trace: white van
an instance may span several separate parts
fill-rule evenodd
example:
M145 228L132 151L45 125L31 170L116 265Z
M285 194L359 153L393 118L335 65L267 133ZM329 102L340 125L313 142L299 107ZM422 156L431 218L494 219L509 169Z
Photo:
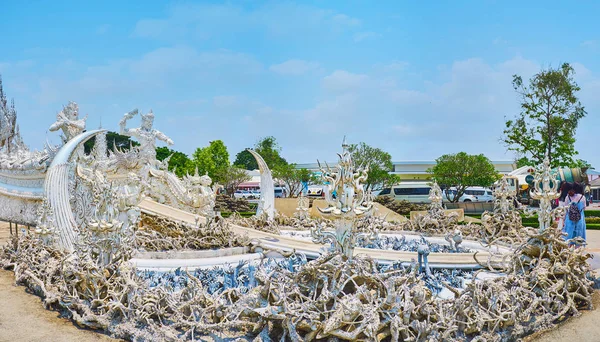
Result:
M431 189L430 183L422 182L406 182L386 188L382 189L378 196L390 196L397 200L404 200L408 201L412 203L430 203L429 197L429 193Z
M494 198L493 194L491 189L480 187L467 187L458 202L493 202ZM456 193L456 189L454 187L447 190L443 191L443 202L450 202L450 199L454 199ZM448 194L448 192L452 192L452 194Z

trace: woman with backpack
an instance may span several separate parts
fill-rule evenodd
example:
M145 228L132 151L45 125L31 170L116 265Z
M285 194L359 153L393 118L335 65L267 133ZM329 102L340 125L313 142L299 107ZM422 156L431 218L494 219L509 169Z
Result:
M567 240L573 239L578 237L586 239L586 229L584 212L586 207L586 199L583 193L583 186L578 183L566 183L563 189L563 196L561 196L561 205L566 207L567 211L565 216L564 223L563 232L568 235L564 238Z

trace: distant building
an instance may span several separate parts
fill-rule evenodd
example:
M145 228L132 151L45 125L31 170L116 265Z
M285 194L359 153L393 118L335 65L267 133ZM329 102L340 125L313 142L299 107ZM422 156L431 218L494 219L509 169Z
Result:
M389 173L398 175L402 181L421 181L428 180L432 177L427 171L428 169L433 167L436 163L435 161L398 161L393 163L394 170ZM492 163L496 169L500 174L507 174L516 169L516 164L512 161L492 161ZM304 164L297 164L295 168L300 169L304 168L317 173L321 173L317 163L306 163ZM331 167L336 166L336 162L328 163ZM323 167L326 164L322 163Z

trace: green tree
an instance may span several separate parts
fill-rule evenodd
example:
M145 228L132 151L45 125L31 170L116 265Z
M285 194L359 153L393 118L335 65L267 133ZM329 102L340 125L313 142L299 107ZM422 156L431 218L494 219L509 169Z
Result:
M191 159L185 154L181 152L170 149L167 147L156 147L156 154L157 160L162 161L170 156L168 167L169 171L174 171L178 177L182 177L188 174L193 174L195 166Z
M260 139L254 146L253 148L265 161L271 170L274 170L278 168L287 166L288 162L280 155L281 151L281 148L273 136L269 136ZM234 162L234 165L250 170L258 169L258 166L254 157L247 151L245 150L238 153Z
M227 171L230 166L229 158L229 154L225 145L221 140L210 141L209 146L202 148L197 148L193 155L193 163L198 169L200 174L207 174L216 182L222 183L224 181L221 178Z
M283 166L279 166L273 173L274 178L285 184L289 192L289 197L295 197L299 195L302 189L302 182L311 183L316 181L316 177L309 170L305 169L297 169L295 164L288 164Z
M108 151L113 151L115 146L120 150L127 151L133 146L139 146L140 144L136 141L127 136L121 135L115 132L108 131L106 137L107 147ZM84 150L86 154L90 153L95 143L95 137L92 137L84 143Z
M447 154L436 159L436 165L428 170L439 185L447 188L452 187L456 187L456 193L447 192L448 199L452 202L457 202L464 193L467 187L472 186L490 187L500 177L490 160L482 154L476 155L470 155L464 152L455 154Z
M546 156L548 156L552 167L567 166L573 163L573 156L578 154L574 147L577 126L579 122L587 113L576 95L580 88L574 80L574 69L567 63L563 63L560 68L543 70L532 77L527 85L523 82L521 76L513 75L513 86L521 99L521 112L514 120L507 120L501 141L507 146L508 150L516 152L520 159L521 164L536 166L542 163Z
M577 159L574 163L569 166L575 168L588 169L594 169L590 163L586 161L581 159Z
M393 165L390 154L378 148L372 147L363 142L356 144L349 145L349 152L351 153L354 164L361 167L368 166L369 170L367 180L365 184L365 190L372 190L398 183L400 180L398 176L388 173L393 171Z
M227 169L219 171L222 172L217 176L220 180L220 184L222 184L226 191L228 195L232 197L237 188L239 184L249 181L252 178L247 174L246 170L235 166L229 166Z
M236 158L233 164L238 167L248 170L254 170L258 169L258 165L253 155L245 149L244 150L237 153Z

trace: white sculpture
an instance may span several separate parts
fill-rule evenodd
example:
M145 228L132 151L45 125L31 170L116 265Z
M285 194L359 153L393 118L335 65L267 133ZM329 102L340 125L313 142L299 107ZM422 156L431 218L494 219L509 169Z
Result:
M335 220L336 231L333 233L324 231L321 225L311 229L312 240L316 243L330 242L336 250L352 260L355 243L359 237L369 239L375 237L377 233L371 224L366 231L358 231L355 221L357 218L369 215L373 212L374 205L369 199L369 195L365 192L363 183L366 182L368 169L355 168L345 137L342 144L343 152L339 155L339 162L334 172L327 166L327 170L321 169L323 179L329 183L325 193L325 197L328 207L324 209L318 208L322 214ZM337 195L334 200L334 191Z
M444 210L443 203L442 191L437 182L437 181L434 180L429 193L429 200L431 201L430 208L430 212L432 213L436 213Z
M493 190L494 199L494 212L503 213L508 213L512 209L514 209L514 201L516 194L516 190L511 188L508 180L507 176L503 176L496 186Z
M57 121L50 126L49 130L52 131L62 130L63 134L62 138L64 143L68 142L73 138L81 133L85 130L87 115L84 119L79 119L79 108L76 102L70 101L67 106L64 106L62 111L57 114Z
M257 216L266 215L268 221L273 221L275 214L275 209L274 186L272 175L270 170L268 166L262 157L256 152L250 149L247 150L253 155L256 160L259 167L260 172L261 176L261 196L257 210Z
M154 115L152 111L145 115L141 115L142 120L140 128L134 128L130 129L126 128L126 122L138 114L138 110L134 109L133 111L126 113L120 122L120 134L123 135L136 138L140 144L139 149L139 156L143 161L156 167L157 163L156 158L156 151L155 140L157 139L163 141L169 145L173 145L173 141L163 133L153 128Z
M538 212L539 227L539 231L542 232L551 226L553 219L561 216L563 209L559 207L553 210L552 207L551 202L561 196L560 195L559 181L556 178L556 172L551 170L549 159L547 156L542 165L539 166L535 173L533 185L531 191L531 196L532 198L540 201Z

